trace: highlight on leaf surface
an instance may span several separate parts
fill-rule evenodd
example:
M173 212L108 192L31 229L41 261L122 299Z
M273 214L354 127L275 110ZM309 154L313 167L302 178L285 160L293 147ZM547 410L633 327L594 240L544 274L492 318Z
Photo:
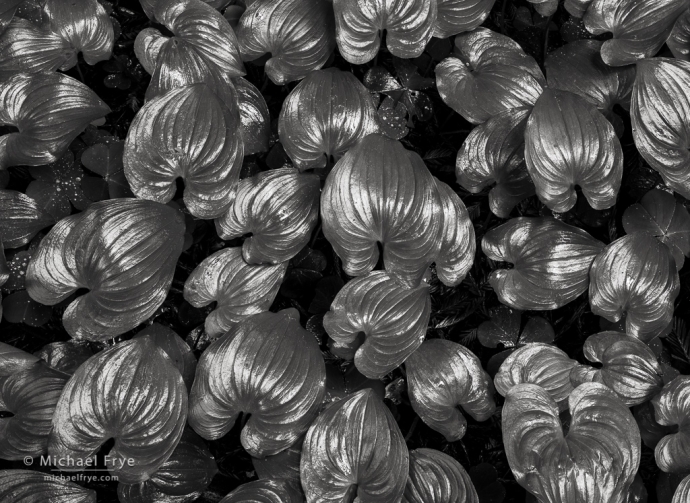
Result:
M43 209L39 205L34 199L20 192L10 190L0 189L0 238L4 248L17 248L30 242L33 237L45 228L55 223L55 218Z
M321 413L308 430L303 449L301 464L302 486L309 503L350 502L356 499L362 503L396 503L401 500L407 480L409 463L407 446L395 420L385 404L369 388L330 405Z
M223 498L219 503L302 503L304 500L302 493L293 487L285 480L278 479L276 480L257 480L243 484Z
M677 19L666 43L675 58L681 60L690 61L690 8L680 15Z
M676 473L687 473L690 469L690 376L678 376L664 387L662 391L651 401L654 408L656 421L661 425L673 427L677 431L662 438L655 448L655 457L657 464L662 471Z
M177 446L168 460L145 481L132 485L120 483L117 490L119 500L128 503L178 502L193 501L198 498L211 482L218 469L214 458L203 440L190 429L185 429Z
M617 322L625 316L625 332L644 341L650 340L668 326L673 316L674 301L678 294L680 287L678 274L674 260L668 247L646 233L637 232L622 237L607 245L593 262L590 272L589 301L593 313L603 317L612 322Z
M339 70L335 68L329 68L311 73L293 89L283 103L279 121L279 133L281 143L297 168L301 170L325 167L330 157L337 160L361 139L368 135L379 131L376 109L370 93L352 73Z
M299 313L292 308L275 313L263 313L255 315L238 324L224 336L216 341L202 353L190 397L189 423L199 435L207 439L221 438L232 428L240 413L251 415L242 429L241 440L243 446L253 457L262 457L280 452L294 444L306 430L318 411L324 395L325 369L322 355L314 337L299 325Z
M409 474L403 498L401 503L479 503L479 498L470 477L460 463L450 456L437 450L425 448L420 448L409 452Z
M48 448L49 454L59 459L83 460L94 455L108 439L115 439L115 443L109 454L111 460L117 460L108 467L112 475L117 476L121 483L132 484L145 481L169 459L182 435L187 415L187 393L181 374L162 349L156 346L152 338L145 337L120 343L95 355L79 368L65 386L54 413ZM82 470L78 466L63 467L67 471Z
M585 357L591 362L601 364L601 368L590 367L585 365L577 365L569 376L575 388L584 382L599 382L612 389L627 406L637 405L648 401L660 391L663 385L663 370L654 353L648 345L638 339L619 332L608 331L592 335L586 340L583 350Z
M404 362L420 345L424 339L430 315L431 303L428 284L424 282L414 288L410 288L400 281L396 274L383 271L373 271L347 283L337 294L329 312L324 316L323 325L326 331L334 342L330 350L337 355L349 359L353 359L358 370L367 377L374 379L380 378Z
M45 473L37 471L18 470L0 470L0 500L12 503L97 503L96 491L88 489L70 481L57 478L47 477Z
M222 249L204 259L191 273L184 286L184 298L195 307L202 307L215 302L217 307L206 317L205 330L212 338L225 333L238 323L252 315L267 311L273 302L284 277L288 263L284 262L276 265L250 265L243 260L241 247Z
M233 83L237 92L238 103L245 156L256 153L265 152L268 150L270 135L270 115L266 102L259 89L242 77L233 79Z
M189 345L174 331L170 328L160 324L154 323L135 335L133 339L147 338L154 342L155 345L162 349L178 370L183 379L188 390L190 390L194 379L197 362L196 358Z
M65 330L76 339L105 340L129 331L151 316L164 301L171 283L177 259L182 251L184 228L183 215L173 208L150 201L134 199L115 199L92 204L86 211L64 219L54 226L41 243L30 261L26 275L26 288L31 298L44 305L54 305L62 302L79 289L88 289L87 293L78 297L68 305L62 318Z
M436 0L437 8L437 15L434 26L433 37L446 38L464 32L472 31L484 22L488 16L496 0Z
M459 34L455 39L455 55L445 59L435 67L437 89L445 103L471 123L480 124L503 111L521 107L531 107L536 102L546 83L540 68L534 59L526 54L515 41L504 35L480 27L471 32Z
M355 64L363 64L373 60L379 50L381 42L381 34L385 29L387 49L395 56L408 59L419 57L432 36L437 16L437 0L409 0L405 1L367 0L334 0L333 4L335 15L337 42L340 53L349 62Z
M6 0L0 7L0 35L4 32L8 24L13 20L15 13L17 9L25 0Z
M677 19L688 6L687 0L594 0L588 7L583 19L586 29L596 36L605 33L612 33L613 37L601 45L601 55L604 62L612 66L621 66L634 63L638 60L654 56L666 41Z
M690 475L687 475L681 482L677 488L673 498L672 503L683 503L686 501L690 500Z
M193 216L205 219L220 217L232 202L232 197L238 182L243 156L243 142L237 110L228 108L228 104L211 87L204 84L198 84L173 89L147 102L136 115L128 131L123 158L125 175L135 196L167 204L174 197L176 190L176 181L179 177L185 181L184 201L187 208Z
M529 343L513 351L501 365L499 370L494 379L494 384L497 392L505 397L515 385L527 383L537 385L546 391L562 412L568 408L567 400L574 388L570 380L571 371L577 362L569 358L566 353L554 346L542 343Z
M591 207L598 210L609 208L615 204L623 173L623 155L620 143L611 124L591 103L572 92L549 89L545 90L537 101L527 123L525 134L525 158L527 169L535 185L537 195L548 208L556 212L566 212L575 205L577 198L575 187L579 186ZM562 138L569 138L565 144Z
M499 113L472 130L465 140L457 156L455 173L459 185L472 193L479 193L487 187L495 184L489 193L489 205L492 212L501 218L508 218L514 207L523 200L535 194L534 184L527 171L524 158L524 131L532 108L513 108Z
M242 249L243 259L250 264L279 264L291 259L307 244L318 219L320 188L320 181L318 176L310 174L300 174L298 170L291 168L282 168L262 172L250 178L242 179L237 187L234 200L225 214L216 220L216 229L221 239L230 239L250 234L244 241Z
M39 361L39 357L35 356L30 353L26 352L6 343L0 342L0 378L9 377L29 368Z
M667 186L687 198L690 197L690 113L690 62L667 58L652 58L639 61L637 65L637 72L631 104L631 119L635 144L640 153L653 169L659 172Z
M0 458L7 460L18 460L27 457L38 457L46 452L53 414L62 390L70 376L62 372L52 369L40 361L8 376L0 378L0 410L11 413L10 417L0 417Z
M40 166L54 162L61 157L68 146L83 130L89 123L104 116L110 112L109 107L90 89L79 81L60 73L46 73L31 75L22 73L16 74L6 81L0 84L0 123L16 127L18 131L0 137L0 169L18 165Z
M49 343L38 351L33 355L43 360L52 368L61 372L72 375L80 365L90 358L94 354L90 347L88 342L73 340Z
M513 269L495 269L489 276L490 283L502 303L515 309L528 310L549 310L564 306L586 291L589 283L589 273L591 264L604 245L583 230L564 223L551 217L518 217L488 231L482 239L482 249L490 260L513 263Z
M257 0L250 3L240 19L237 31L243 61L252 61L268 53L270 57L265 64L266 75L276 84L281 85L304 78L307 74L324 66L335 47L335 27L332 4L326 0L284 0L277 4L271 0Z
M676 268L680 271L684 264L685 256L690 256L690 215L681 201L676 201L672 194L658 189L653 189L646 193L639 202L628 207L623 214L623 226L627 234L635 232L645 232L654 236L669 248L675 260Z
M586 383L573 390L568 400L571 419L567 435L563 430L557 404L542 387L532 384L518 384L507 394L502 416L503 439L509 464L518 483L541 501L552 503L568 503L574 501L585 501L593 503L625 503L640 462L640 435L632 414L612 390L599 383Z
M479 360L471 351L457 343L442 339L431 339L424 342L405 362L410 402L414 410L429 427L444 435L449 442L456 441L464 437L467 427L467 422L462 412L469 414L476 421L485 421L494 414L496 407L493 396L494 390L491 379L482 368Z

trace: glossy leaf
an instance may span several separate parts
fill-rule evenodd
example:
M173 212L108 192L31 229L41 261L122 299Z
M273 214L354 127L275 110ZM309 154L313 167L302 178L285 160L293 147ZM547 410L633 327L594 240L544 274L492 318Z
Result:
M690 500L690 475L687 475L681 482L675 491L672 503L683 503Z
M403 498L402 503L479 503L480 499L468 474L459 462L450 456L434 449L420 448L409 452L409 475Z
M375 107L370 93L357 79L352 73L330 68L311 73L295 87L284 101L280 116L279 132L281 142L297 169L324 168L331 157L337 160L362 138L379 130Z
M459 196L446 184L436 179L437 186L441 202L443 221L440 242L440 249L435 261L436 272L440 281L447 286L455 286L460 284L466 277L473 264L476 251L476 242L474 228L467 210Z
M590 273L589 301L593 313L616 323L625 316L625 332L644 341L650 340L670 323L673 315L674 301L679 291L679 279L674 260L668 248L660 242L648 234L636 232L618 239L604 248L594 261Z
M455 39L456 55L445 59L435 69L438 90L444 102L473 124L480 124L503 111L515 108L532 106L536 102L546 83L539 67L534 59L526 54L517 43L508 37L484 28L478 28L471 32L458 35Z
M232 80L237 92L244 148L244 156L267 151L269 147L269 141L271 133L270 128L270 114L266 103L259 89L244 78L239 77Z
M690 197L690 109L690 62L664 58L653 58L638 62L631 106L631 119L635 144L640 153L653 169L660 173L665 183L672 189L685 197Z
M190 389L194 379L197 362L196 358L189 345L175 332L171 328L155 323L135 335L134 339L147 338L153 341L155 345L162 349L178 370L183 379L188 390Z
M489 192L489 205L492 212L502 218L508 218L514 207L523 200L535 194L534 185L527 171L524 159L524 133L531 108L514 108L499 113L473 129L465 140L457 156L455 173L459 184L471 193L479 193L489 186L496 184Z
M408 392L413 409L427 425L445 436L448 442L457 441L465 435L467 424L462 412L466 413L478 421L485 421L494 414L496 407L493 396L494 390L490 377L482 368L479 359L464 346L444 339L431 339L426 341L407 359L405 367L407 372Z
M465 32L472 31L484 22L487 18L496 0L436 0L437 6L437 15L433 32L433 37L445 38Z
M331 3L324 0L284 0L277 4L271 0L257 0L250 3L240 19L237 29L243 61L252 61L269 52L270 57L265 64L266 75L276 84L280 85L304 78L307 74L324 66L335 46L333 11Z
M575 94L565 91L553 90L549 88L543 92L527 122L525 133L525 160L528 171L535 185L537 195L548 208L556 212L566 212L575 205L577 198L575 186L579 186L591 207L598 210L609 208L615 204L623 173L623 155L620 143L611 124L592 104ZM561 138L569 138L568 144L564 144Z
M62 342L55 342L48 344L38 351L33 355L43 360L52 368L61 372L71 375L75 372L77 368L94 354L88 343L83 341L70 340Z
M352 501L356 499L362 503L396 503L401 500L408 475L408 452L404 439L392 414L372 390L367 389L356 393L327 407L312 424L305 439L301 463L302 485L309 503L318 503Z
M96 491L84 488L70 481L56 478L47 477L45 473L39 471L21 470L0 470L0 499L9 503L96 503Z
M118 484L118 500L129 503L154 503L159 502L182 503L182 501L192 501L199 497L211 482L214 476L218 471L215 460L203 440L190 429L185 429L179 443L168 460L147 480L136 484Z
M574 369L570 376L574 387L584 382L599 382L613 390L626 405L631 406L643 403L655 396L661 389L663 385L662 375L663 370L654 353L644 342L619 332L602 332L591 336L586 340L583 350L585 357L591 362L600 363L602 368L596 368L580 365Z
M655 56L668 37L676 20L688 7L687 0L595 0L589 6L583 18L586 29L595 35L611 32L614 38L604 42L601 48L601 55L604 62L612 66L621 66L634 63L638 60Z
M5 412L10 412L13 416L0 418L0 458L8 460L18 460L27 457L38 457L46 452L53 414L63 388L70 376L50 368L41 362L35 364L0 380L0 408Z
M684 263L685 257L690 255L690 215L682 202L676 201L673 195L657 188L645 193L640 202L627 208L623 216L623 226L627 234L635 232L645 232L656 237L669 248L675 260L676 268L680 271Z
M20 192L0 189L0 237L4 248L17 248L26 244L43 229L55 223L55 218L41 208L34 199Z
M162 349L158 348L152 338L141 338L118 344L95 355L77 370L65 387L56 408L49 440L49 454L60 459L84 460L95 454L108 439L115 438L115 443L109 454L111 460L117 460L108 467L112 475L117 476L121 483L133 484L145 481L168 460L181 438L187 415L187 393L181 374ZM60 467L68 471L81 470L78 466Z
M222 499L219 503L302 503L304 499L302 494L285 481L280 479L276 480L259 480L246 483L240 486Z
M0 136L0 170L17 165L40 166L56 161L64 152L73 139L91 122L104 116L111 111L90 89L75 79L58 73L32 75L18 73L0 85L0 123L16 127L19 131Z
M38 357L3 342L0 342L0 378L12 376L28 368L30 368L39 361Z
M277 453L289 447L303 434L317 413L324 395L325 367L321 353L314 337L299 325L299 315L295 309L288 309L277 313L261 313L241 322L202 353L190 398L190 425L205 439L218 439L230 431L241 412L251 415L242 429L241 438L242 445L255 458Z
M656 420L659 424L666 426L673 426L677 428L676 432L666 436L660 440L655 449L655 456L657 464L662 471L674 473L687 473L690 469L690 376L679 376L665 386L659 395L652 399Z
M559 410L567 410L567 401L574 388L570 381L571 369L578 363L574 360L570 359L565 352L552 345L540 343L528 343L510 354L502 364L494 379L494 384L499 395L506 396L514 386L526 383L537 385L546 391L553 401L557 403Z
M131 330L152 315L164 301L171 283L176 262L182 249L184 230L184 222L181 214L170 207L144 200L117 199L93 204L86 211L60 221L41 242L28 267L26 288L31 298L43 304L54 305L64 301L82 287L89 290L68 305L63 316L63 324L68 333L77 339L104 340Z
M431 303L428 285L423 281L417 288L409 288L394 274L383 271L374 271L366 275L352 280L342 288L331 305L331 310L324 316L323 325L330 337L335 341L332 351L344 357L353 358L357 369L366 376L373 379L378 379L403 363L420 345L424 339L430 315Z
M248 264L278 264L294 257L308 242L318 217L318 209L320 190L320 180L315 174L301 174L293 168L284 168L262 172L252 177L241 180L237 188L234 201L225 215L216 220L216 228L221 239L230 239L250 234L243 243L243 257Z
M174 197L176 190L176 180L181 177L185 182L184 202L192 215L206 219L218 217L224 213L232 202L232 196L238 182L243 156L243 145L237 111L227 107L220 96L216 95L210 86L198 84L175 89L147 102L134 119L128 131L123 160L125 174L134 194L141 198L167 203Z
M388 1L384 0L334 0L333 4L335 13L337 42L340 53L349 62L355 64L363 64L373 60L379 50L381 42L381 32L385 30L386 36L386 48L395 56L408 59L419 57L432 36L437 15L437 3L433 0Z
M287 262L274 265L250 265L243 260L241 248L227 248L210 255L197 266L186 281L184 289L184 298L195 307L202 307L215 302L217 307L206 317L205 329L208 334L213 337L223 334L243 320L252 315L267 311L273 302L286 272Z
M678 17L670 34L666 42L674 57L681 60L690 61L690 8Z
M8 25L12 20L18 7L20 7L24 0L6 0L0 7L0 35L4 32Z
M488 231L482 241L482 249L491 260L512 263L513 269L496 269L490 275L488 280L502 303L515 309L528 310L546 310L555 309L570 302L587 290L589 282L589 270L592 262L604 245L584 231L549 217L536 218L518 217Z
M599 383L588 383L580 386L570 395L569 404L571 419L567 435L563 431L557 404L543 388L532 384L518 384L507 394L502 417L504 443L509 464L518 483L542 501L552 503L583 501L594 503L623 503L627 501L627 493L640 463L640 435L632 415L612 390Z

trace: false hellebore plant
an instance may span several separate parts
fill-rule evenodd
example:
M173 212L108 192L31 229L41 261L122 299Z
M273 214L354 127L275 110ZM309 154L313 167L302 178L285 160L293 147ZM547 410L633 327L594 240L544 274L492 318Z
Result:
M525 492L538 503L643 503L653 486L661 503L690 503L690 292L684 267L690 243L690 0L142 0L128 3L99 0L6 0L0 3L0 290L0 460L0 502L94 503L98 500L125 503L259 502L284 503L495 503L525 501ZM105 482L79 478L85 467L115 478Z

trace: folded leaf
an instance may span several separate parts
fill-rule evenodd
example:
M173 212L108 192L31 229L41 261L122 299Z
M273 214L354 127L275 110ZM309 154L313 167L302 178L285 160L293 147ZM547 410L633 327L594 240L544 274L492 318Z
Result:
M645 233L638 232L620 238L605 247L593 262L590 272L589 301L593 313L616 323L625 315L625 332L644 341L650 340L670 323L673 315L674 301L680 291L679 279L674 260L668 248L659 241Z
M66 480L62 480L58 477L54 478L48 477L44 472L25 470L0 470L0 499L9 503L96 503L96 491L84 488L77 484Z
M0 170L17 165L40 166L54 162L60 158L72 140L78 136L89 123L106 115L111 110L88 87L76 80L63 74L54 73L32 75L16 74L0 85L0 123L16 127L18 131L0 137Z
M304 500L303 495L286 481L278 479L279 480L259 480L246 483L240 486L222 499L219 503L302 503Z
M360 372L369 378L378 379L403 363L420 345L424 339L430 315L431 303L428 285L424 282L415 288L408 288L396 275L383 271L373 271L346 284L337 295L323 321L324 328L335 343L333 350L336 354L339 347L343 347L349 352L356 350L354 357L355 365Z
M197 362L196 358L189 345L175 332L171 328L155 323L135 335L134 339L144 338L148 338L153 341L155 345L161 348L179 371L188 390L190 390L194 379Z
M357 500L362 503L396 503L401 500L408 475L408 451L403 437L395 420L388 409L371 389L360 391L332 404L322 412L309 429L304 444L301 463L302 485L309 503L346 502Z
M0 342L0 378L12 376L22 371L32 367L39 359L38 357L5 343Z
M660 173L666 185L686 198L690 197L690 113L690 62L664 58L653 58L640 61L637 65L637 74L634 86L631 107L631 117L634 141L640 153L653 169Z
M690 500L690 475L687 475L681 482L675 491L673 499L671 503L683 503Z
M379 130L376 110L370 93L352 73L331 68L311 73L293 89L285 100L280 114L279 131L281 143L297 168L301 170L325 167L330 158L338 159L362 138Z
M109 467L110 473L118 478L121 483L131 484L145 481L168 460L181 438L187 415L187 392L181 375L164 351L156 346L152 338L143 337L118 344L97 354L80 367L66 385L56 407L48 445L49 454L59 459L83 460L94 455L108 439L114 439L115 443L109 454L111 460L115 460ZM78 466L60 466L67 471L81 470Z
M532 57L527 55L517 43L508 37L481 27L471 32L458 35L455 39L456 55L445 59L435 68L438 91L444 102L471 123L480 124L501 112L514 108L532 106L536 102L546 83L538 65Z
M409 452L409 474L403 498L402 503L479 503L479 498L470 477L460 463L450 456L434 449L420 448Z
M255 458L277 453L289 447L303 434L317 413L323 398L325 382L325 368L322 355L314 337L299 325L299 315L295 309L290 308L277 313L261 313L241 322L202 353L190 397L190 424L198 434L207 439L216 439L225 435L233 426L240 412L251 415L242 429L241 438L242 445Z
M0 238L5 248L16 248L26 244L43 229L55 223L55 218L41 208L35 200L20 192L0 189Z
M381 42L381 32L385 30L387 49L395 56L408 59L419 57L432 36L437 16L437 5L435 0L409 0L405 1L367 0L334 0L333 5L335 14L337 42L340 53L349 62L355 64L363 64L373 60L379 50Z
M632 415L612 390L599 383L588 383L580 386L570 395L569 404L571 419L567 435L563 432L557 404L542 387L531 384L518 384L507 394L502 416L503 438L509 464L517 482L541 501L552 503L568 503L576 501L586 501L590 503L627 503L627 494L640 462L640 435Z
M662 471L674 473L687 473L690 469L690 376L678 376L664 387L660 394L655 397L652 401L657 422L665 426L673 426L677 428L676 432L666 436L660 440L655 449L655 457L657 464Z
M174 503L196 500L211 482L214 476L218 471L215 460L203 440L190 429L185 429L179 443L168 460L146 481L131 485L120 483L117 488L119 500L129 503L147 503L168 501Z
M459 344L443 339L431 339L424 342L406 361L406 366L410 402L414 410L427 425L445 436L448 442L458 441L466 434L467 422L460 410L468 414L477 421L485 421L494 414L496 407L493 396L494 390L490 377L482 368L479 359L470 351Z
M546 391L549 395L558 405L560 410L567 410L567 400L574 388L570 381L571 369L578 363L574 360L570 359L565 352L552 345L540 343L528 343L510 354L502 364L494 379L494 384L499 394L506 396L514 386L526 383L537 385Z
M586 29L595 35L609 32L613 34L613 38L604 42L601 48L601 56L605 63L612 66L621 66L634 63L638 60L654 56L666 41L677 19L688 6L687 0L594 0L589 6L583 18Z
M181 213L171 207L150 201L134 199L116 199L92 204L86 211L59 221L41 242L28 267L26 289L31 297L42 304L53 305L60 303L81 288L90 290L70 303L63 315L63 323L68 333L77 339L104 340L129 331L151 316L164 301L171 283L177 259L182 251L184 232L184 221Z
M271 133L270 128L271 124L269 111L266 103L259 89L242 77L232 79L238 95L238 102L244 147L244 155L248 155L267 151L269 147L269 141Z
M287 266L287 261L276 265L251 265L246 263L242 257L241 248L227 248L210 255L197 266L186 281L184 289L184 298L195 307L202 307L215 302L217 307L206 317L205 330L212 337L222 335L243 320L252 315L267 311L273 302L284 277Z
M37 363L0 380L0 408L5 412L10 412L13 416L0 418L0 458L7 460L18 460L27 457L38 457L46 452L53 414L62 390L70 376L49 367L43 363Z
M676 268L680 271L684 263L685 256L690 256L690 215L682 202L676 200L671 194L659 189L653 189L646 193L638 203L628 207L623 214L623 225L626 233L645 232L656 237L669 248L675 260Z
M52 368L61 372L71 375L75 372L77 368L94 354L90 347L88 342L72 340L68 341L49 343L40 350L34 353L35 356L43 360Z
M170 90L162 95L147 102L134 119L128 131L123 157L125 174L133 192L138 197L164 203L171 201L176 192L176 182L179 177L185 181L184 203L192 215L204 219L219 217L228 209L238 182L243 156L243 145L238 112L227 107L222 98L214 93L213 88L202 83Z
M236 190L236 195L233 203L225 214L216 220L216 229L221 239L230 239L250 234L243 243L243 258L250 264L278 264L291 259L307 244L317 220L320 191L320 180L315 174L301 174L293 168L284 168L262 172L252 177L241 180Z
M527 171L524 159L524 133L531 108L514 108L499 113L472 130L465 140L457 156L456 165L456 175L458 183L471 193L478 193L495 183L489 194L489 204L492 212L502 218L508 218L515 205L536 193L534 185Z
M488 231L482 240L482 250L491 260L512 263L514 268L494 270L490 275L489 280L500 301L514 309L529 310L551 310L564 306L586 291L589 283L589 272L592 262L604 245L583 230L550 217L533 218L518 217Z
M434 27L433 36L440 38L446 38L463 32L472 31L484 22L488 16L496 0L436 0L437 6L437 15Z
M438 189L435 181L418 155L406 149L398 142L376 134L365 137L336 164L326 180L321 201L323 232L343 262L343 269L348 275L357 276L365 274L374 268L379 259L378 242L383 249L383 261L387 271L398 274L403 281L413 287L417 285L439 253L443 228L442 206Z
M601 368L586 368L584 372L576 367L571 375L572 385L577 386L583 382L598 382L604 384L618 394L619 398L628 406L638 405L647 401L656 395L662 389L663 383L662 376L663 370L654 353L646 344L638 339L619 332L602 332L588 337L583 349L586 359L601 364Z
M565 91L549 89L543 92L528 120L525 132L525 159L528 171L535 185L537 195L545 205L554 212L566 212L575 205L577 198L575 186L579 186L591 207L598 210L609 208L615 204L623 173L623 153L613 127L595 107L578 95ZM563 142L562 138L568 138L568 142Z
M278 3L271 0L258 0L248 3L248 8L241 16L237 30L243 61L252 61L269 52L270 56L265 65L266 75L276 84L280 85L304 78L307 74L324 66L335 46L335 30L331 3L326 0L284 0Z
M680 15L676 21L672 30L666 42L674 57L681 60L690 61L690 8Z

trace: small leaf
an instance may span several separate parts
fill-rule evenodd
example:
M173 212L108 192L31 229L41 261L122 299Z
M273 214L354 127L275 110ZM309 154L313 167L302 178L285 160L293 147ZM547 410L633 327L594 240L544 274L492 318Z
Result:
M21 290L11 294L2 300L2 310L4 318L11 323L24 323L30 326L39 327L45 324L52 317L52 308L38 303L29 296L28 291Z
M407 120L406 116L408 112L407 108L402 101L396 102L390 97L386 97L378 108L379 124L381 129L385 135L394 140L399 140L405 137L408 133Z
M125 176L123 162L124 142L119 141L104 143L99 143L91 146L82 153L81 160L82 164L89 170L102 176L107 184L108 194L111 199L127 197L132 197L133 195Z

